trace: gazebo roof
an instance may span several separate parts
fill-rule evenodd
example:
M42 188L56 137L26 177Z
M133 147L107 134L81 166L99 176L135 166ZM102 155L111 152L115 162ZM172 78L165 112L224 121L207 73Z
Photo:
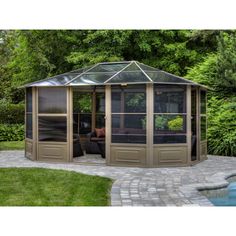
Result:
M161 84L175 84L203 86L194 82L158 69L155 68L136 61L124 61L120 62L107 62L99 63L95 65L81 69L75 70L38 81L31 83L25 85L25 87L31 87L35 86L39 87L50 86L70 86L99 85L132 84L146 84L150 83Z

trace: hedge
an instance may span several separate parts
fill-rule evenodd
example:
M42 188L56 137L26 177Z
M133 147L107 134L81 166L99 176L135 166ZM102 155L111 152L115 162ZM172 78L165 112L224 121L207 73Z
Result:
M0 141L20 141L24 140L24 125L20 124L0 124Z
M25 106L24 104L16 104L2 103L1 101L0 106L0 124L24 124L24 120Z
M209 100L208 113L208 128L207 132L208 140L208 151L210 154L228 156L236 156L236 98L222 99L220 100L213 97Z

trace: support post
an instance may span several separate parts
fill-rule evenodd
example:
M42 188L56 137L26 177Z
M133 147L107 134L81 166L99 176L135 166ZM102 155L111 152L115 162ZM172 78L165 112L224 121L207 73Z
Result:
M146 166L148 167L152 167L153 165L153 132L154 128L153 126L154 124L153 119L154 101L154 91L153 84L147 84L146 87L146 141L147 139L146 148L146 155L147 157L146 162Z
M68 155L68 161L72 162L73 160L73 88L69 87L67 89L67 137Z
M110 165L111 161L111 156L110 158L111 153L110 149L111 141L111 87L110 85L106 85L105 90L105 128L106 132L105 136L106 154L106 164L109 165Z
M187 150L188 150L187 153L187 160L189 166L191 163L191 135L192 137L191 132L192 132L191 129L191 86L189 85L187 85L186 98L187 117L187 147L188 147Z

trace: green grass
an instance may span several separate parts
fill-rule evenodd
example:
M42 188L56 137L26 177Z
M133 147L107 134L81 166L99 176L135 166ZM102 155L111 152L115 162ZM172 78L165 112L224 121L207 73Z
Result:
M69 171L37 168L0 168L0 206L105 206L110 205L110 191L112 183L112 180L107 178L87 175Z
M3 150L20 150L24 149L24 145L25 145L24 141L5 141L7 142L3 141L5 142L0 142L0 151Z

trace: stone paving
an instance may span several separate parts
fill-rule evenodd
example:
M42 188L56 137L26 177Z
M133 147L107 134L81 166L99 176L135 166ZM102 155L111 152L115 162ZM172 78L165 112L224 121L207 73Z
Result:
M208 160L191 167L154 168L141 168L119 167L113 167L101 165L82 165L71 163L57 164L37 162L31 161L24 157L23 151L0 151L0 167L37 167L44 168L61 169L79 172L81 173L108 177L114 179L114 182L111 191L111 205L114 206L212 206L212 204L196 189L213 188L220 186L227 186L228 183L225 179L230 176L236 175L236 157L230 157L208 156Z

